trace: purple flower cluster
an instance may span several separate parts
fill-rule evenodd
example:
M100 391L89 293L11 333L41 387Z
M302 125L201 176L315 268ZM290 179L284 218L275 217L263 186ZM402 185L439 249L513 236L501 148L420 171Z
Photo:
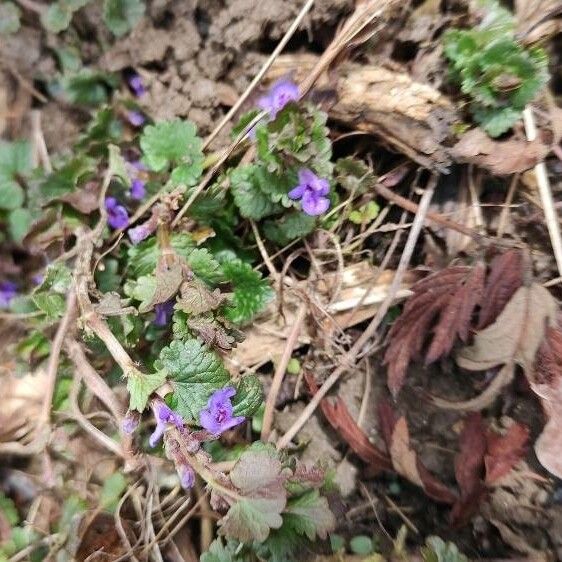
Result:
M268 112L270 119L274 119L279 111L281 111L288 103L299 100L299 90L296 84L289 80L282 79L273 84L267 94L258 99L258 106L259 108Z
M12 282L8 281L0 282L0 309L5 309L9 307L12 300L16 297L18 293L16 284Z
M124 206L120 204L116 198L112 197L107 197L105 200L105 206L108 217L108 224L114 229L122 229L126 228L129 222L129 218L127 210Z
M142 172L146 171L146 167L140 160L135 160L127 162L127 170L128 174L131 179L131 184L129 194L132 199L140 201L146 196L146 182L141 176Z
M237 426L245 420L244 416L233 416L233 407L230 399L235 395L236 391L233 387L225 387L214 392L210 397L206 408L200 412L200 425L205 429L214 435L219 435L223 432Z
M170 321L173 314L174 308L174 301L172 300L167 301L167 302L155 305L154 309L155 313L155 318L153 324L159 327L163 327L167 325Z
M330 200L326 197L330 189L328 180L320 178L309 169L301 169L298 173L299 184L288 193L289 198L301 201L303 211L310 216L315 216L320 215L326 212L330 205Z
M140 97L144 95L147 91L142 79L140 75L136 73L131 74L127 80L129 86L132 92L136 97Z
M132 126L137 128L141 127L146 123L146 119L143 113L139 111L135 110L128 110L125 115L127 120Z
M181 415L171 409L160 399L154 399L151 404L156 422L156 428L150 436L149 439L149 444L151 447L155 447L158 441L161 439L169 424L173 425L180 429L184 428L184 422Z

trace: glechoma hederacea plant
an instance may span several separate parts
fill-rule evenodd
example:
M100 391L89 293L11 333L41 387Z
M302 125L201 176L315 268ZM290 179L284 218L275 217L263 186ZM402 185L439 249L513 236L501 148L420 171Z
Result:
M222 514L218 528L228 543L217 540L211 550L245 549L268 558L326 536L336 523L323 493L331 486L322 467L307 465L258 441L229 455L238 462L228 476L213 469L213 455L229 453L218 440L223 433L237 430L253 419L264 402L260 380L253 374L232 378L222 358L244 338L243 330L274 298L268 279L254 268L258 257L244 223L251 218L268 243L280 247L306 235L331 218L328 213L338 199L325 114L315 104L299 100L298 86L282 79L255 103L259 108L243 116L232 135L245 135L244 143L257 151L253 163L243 164L233 155L214 182L195 198L184 218L173 228L171 224L179 208L192 196L214 156L205 157L194 123L177 119L152 123L138 110L116 105L100 107L70 155L56 157L52 174L31 166L30 147L25 141L1 144L0 208L10 239L41 248L52 260L34 273L32 286L7 278L0 284L0 308L29 317L27 337L17 345L22 371L28 362L39 364L49 356L53 346L45 334L74 308L80 319L81 336L94 366L102 371L115 364L108 376L116 383L124 376L129 394L128 411L121 421L120 434L131 436L142 449L164 455L174 463L181 486L190 490L199 474L211 490L211 506ZM354 175L352 161L344 161L337 167L339 184L361 194L361 173ZM133 97L145 94L141 77L133 74L127 82ZM61 257L65 232L75 232L76 241ZM61 378L72 367L64 351L59 369ZM216 233L202 243L195 236L198 228ZM261 110L261 120L249 128L249 124Z

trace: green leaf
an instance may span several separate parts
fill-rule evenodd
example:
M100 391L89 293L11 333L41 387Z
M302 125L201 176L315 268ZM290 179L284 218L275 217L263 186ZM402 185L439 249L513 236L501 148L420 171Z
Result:
M333 531L336 526L336 521L334 515L330 510L326 498L319 495L319 490L310 490L297 498L292 498L288 503L286 510L286 514L291 514L294 518L293 524L295 529L301 534L306 535L311 541L316 539L317 536L322 539L326 539L329 532Z
M181 164L173 170L170 176L170 186L174 187L182 185L185 186L195 186L200 180L203 170L203 159L196 158L192 163L187 163Z
M259 167L256 165L247 165L236 168L230 173L231 189L235 202L239 209L242 217L258 220L278 212L282 209L278 204L273 201L271 197L260 189L257 174Z
M218 262L206 248L195 248L187 255L187 262L195 275L202 280L211 285L218 283L223 279L223 270Z
M285 246L294 239L301 238L311 233L314 229L317 223L316 218L299 211L294 211L275 221L271 220L266 221L263 226L264 235L270 240L281 246Z
M144 14L145 6L143 0L104 0L103 9L103 18L105 23L111 32L118 37L123 35L132 29L140 20Z
M31 144L27 141L19 141L9 142L0 140L0 182L11 180L17 180L18 178L27 176L32 169Z
M85 156L76 156L66 162L62 166L47 177L40 187L40 197L42 201L46 202L74 191L79 183L83 182L94 173L96 166L94 159Z
M4 495L4 493L0 492L0 510L11 526L16 526L19 522L19 517L16 506L12 500Z
M133 277L138 277L143 275L147 275L154 272L160 255L160 251L155 237L151 237L134 246L130 247L127 252L128 260L127 260L130 273ZM170 238L170 244L175 253L186 260L188 259L193 250L195 245L190 235L186 233L172 234Z
M188 421L199 421L199 411L206 407L210 395L216 390L222 388L230 382L230 376L218 355L198 340L192 339L185 341L173 341L160 352L158 365L165 370L174 389L174 395L177 400L177 410Z
M113 177L119 178L125 185L129 185L130 181L129 175L127 169L126 161L121 154L120 149L118 146L112 144L108 145L109 161L109 169Z
M19 208L11 211L8 216L8 226L11 238L17 242L21 242L27 233L32 223L32 216L29 210L24 208Z
M508 107L501 109L477 108L473 109L474 118L484 129L491 137L498 137L510 129L522 116L522 111Z
M349 216L349 220L355 224L367 224L373 221L378 215L380 211L379 205L374 201L370 201L370 202L360 207L356 210L350 212Z
M263 401L263 387L258 377L254 375L248 375L241 378L236 388L236 393L232 400L233 408L233 412L235 416L251 417L256 413Z
M426 547L421 548L421 552L424 562L468 562L468 558L458 550L457 546L450 542L445 543L440 537L434 536L426 538Z
M13 2L6 2L0 3L0 35L5 35L14 33L20 29L20 22L21 10Z
M230 508L225 517L218 522L220 527L219 534L245 542L257 541L262 542L266 540L271 529L279 529L283 523L281 515L286 505L287 500L284 485L286 474L282 467L281 462L266 450L259 451L250 449L243 454L230 473L230 479L243 499L237 500Z
M262 278L261 273L257 272L248 264L240 260L233 260L223 263L223 272L226 279L231 282L234 288L234 293L232 299L232 304L226 311L225 315L232 322L236 324L248 323L255 315L262 311L273 297L273 292L267 280Z
M39 310L45 313L48 319L56 319L60 317L64 314L66 307L65 299L59 294L41 293L32 295L32 300Z
M151 309L151 304L153 301L157 286L157 281L154 275L140 276L136 281L130 281L125 284L124 290L127 295L140 302L139 311L145 312Z
M62 262L54 262L47 267L42 283L37 287L36 292L45 292L50 291L61 294L66 294L70 289L72 282L72 271Z
M193 166L203 162L202 141L196 134L196 127L191 121L174 120L162 122L145 127L140 140L140 144L144 154L144 160L153 171L162 171L171 163Z
M84 68L73 74L67 74L62 77L60 84L66 96L71 103L82 104L92 106L96 106L106 102L108 98L109 91L117 86L118 82L115 76L108 73L94 70L88 68Z
M105 479L103 485L100 496L100 507L111 512L115 510L123 493L127 487L127 481L121 472L116 472Z
M162 385L166 380L166 373L162 371L150 374L137 373L133 371L127 378L127 388L130 395L129 408L141 412L145 409L148 399L152 393Z
M336 179L341 186L349 192L358 195L365 193L372 190L376 183L376 178L370 168L361 160L350 157L338 159L335 165Z
M236 547L230 542L225 545L220 537L214 540L209 546L209 550L201 555L200 562L243 562L243 560L236 555Z
M107 152L107 145L110 143L116 143L120 140L123 129L121 121L116 118L112 109L108 107L103 107L95 113L93 118L88 125L85 133L81 135L75 148L82 149L86 149L89 154L100 155L105 155Z
M58 33L68 28L72 18L72 11L62 7L60 3L57 2L50 4L46 11L42 12L40 17L42 25L49 31L53 33Z
M21 206L24 200L24 191L16 181L7 180L2 181L0 178L0 209L13 210Z
M357 535L351 539L349 545L352 552L358 555L365 556L370 555L373 551L373 542L371 538L367 536L363 535Z

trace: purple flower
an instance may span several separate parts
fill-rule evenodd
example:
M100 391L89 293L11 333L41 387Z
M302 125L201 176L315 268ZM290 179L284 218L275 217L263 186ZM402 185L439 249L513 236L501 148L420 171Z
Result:
M178 467L178 473L180 481L182 487L187 490L192 488L195 482L195 474L193 470L189 464L183 464Z
M140 111L130 110L126 112L126 116L127 120L132 126L137 127L141 127L146 122L146 118Z
M112 228L117 229L123 229L128 225L129 219L127 211L125 207L119 204L116 198L112 197L107 197L105 200L105 206L108 216L108 223Z
M282 110L289 102L299 100L299 90L296 84L289 80L282 79L274 83L267 94L259 98L258 103L260 109L268 111L271 119L275 118L278 112Z
M301 200L303 212L311 216L321 215L326 212L330 205L330 201L326 196L329 192L329 183L326 179L320 178L308 169L301 169L298 173L299 184L288 193L289 198L296 200Z
M146 239L146 238L152 234L152 229L146 224L142 224L138 226L128 230L128 235L132 243L135 245Z
M42 284L45 278L45 276L43 272L39 273L38 273L32 276L31 281L32 279L33 284L38 286Z
M168 302L155 305L155 318L153 323L157 326L162 327L166 326L169 322L173 314L174 304L173 300L166 301Z
M169 424L175 425L178 429L182 429L184 425L181 415L171 409L160 399L154 399L151 404L156 421L156 428L149 438L149 443L151 447L155 447L157 443L162 437Z
M140 75L135 73L129 77L127 81L133 93L137 97L141 97L146 93L146 89Z
M146 182L138 178L136 178L132 181L129 194L132 199L140 201L145 197L146 193L146 187L145 189Z
M122 422L122 428L123 432L130 435L136 430L140 422L140 413L134 410L128 410Z
M236 391L233 387L226 387L216 391L210 396L207 407L200 412L200 425L209 432L215 435L220 435L221 433L238 425L245 420L244 416L233 417L233 407L230 399L235 395Z
M0 282L0 309L8 308L12 300L16 297L18 293L16 284L10 281Z

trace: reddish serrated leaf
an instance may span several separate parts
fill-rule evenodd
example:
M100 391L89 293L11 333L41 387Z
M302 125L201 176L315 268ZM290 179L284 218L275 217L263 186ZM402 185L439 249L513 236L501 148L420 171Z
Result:
M320 403L320 407L327 420L330 424L339 434L342 438L361 459L368 464L372 472L378 472L392 470L392 466L389 456L370 442L367 436L355 422L345 404L341 398L336 399L335 403L325 397ZM317 384L313 376L309 373L305 373L305 379L312 395L316 393L318 389Z
M497 256L492 260L483 295L481 307L479 314L477 329L481 330L494 322L516 291L523 283L523 256L521 252L516 250L511 250Z
M472 413L465 418L464 427L459 439L460 450L455 459L455 475L460 491L460 497L454 505L450 515L451 522L456 526L460 526L466 523L474 513L485 494L485 487L483 482L484 460L486 449L486 437L480 413Z
M434 331L432 343L427 353L425 361L427 365L448 354L451 350L455 341L455 336L466 342L473 312L475 308L480 302L483 294L485 268L480 262L472 269L465 282L460 285L454 297L449 301L447 306L441 315L440 320Z
M529 435L529 429L521 424L515 422L508 430L504 436L499 435L493 431L489 431L487 435L487 452L485 457L486 477L485 481L487 485L492 484L510 472L513 467L526 453L526 446Z
M431 344L424 360L428 364L444 356L450 352L457 338L466 341L473 313L482 298L485 271L483 264L478 264L474 267L453 266L431 275L415 284L412 288L414 295L407 301L402 314L395 322L388 334L389 345L385 354L384 363L388 365L388 386L394 397L399 392L404 382L408 365L414 359L419 359L426 340L430 326L435 323Z

